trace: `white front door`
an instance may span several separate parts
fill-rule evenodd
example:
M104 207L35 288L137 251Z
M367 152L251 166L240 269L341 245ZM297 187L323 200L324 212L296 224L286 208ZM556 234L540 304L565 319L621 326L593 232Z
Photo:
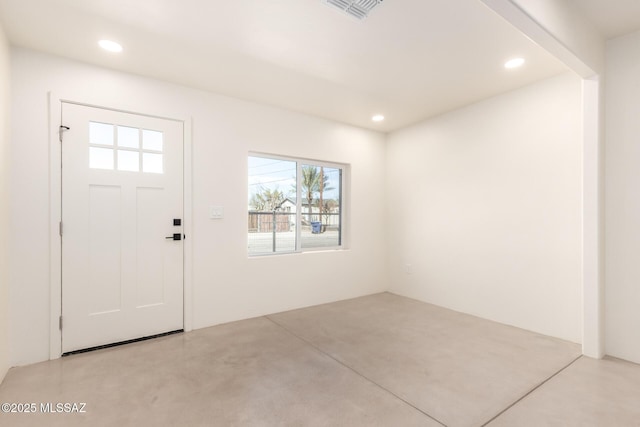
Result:
M62 353L183 329L183 236L182 232L183 204L183 122L169 120L62 102L62 111L63 140L62 151Z

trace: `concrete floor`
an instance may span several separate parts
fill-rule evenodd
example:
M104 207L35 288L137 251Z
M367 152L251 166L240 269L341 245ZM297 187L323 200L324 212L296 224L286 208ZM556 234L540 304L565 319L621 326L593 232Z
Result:
M640 426L640 366L614 359L596 360L580 357L580 346L386 293L213 327L10 370L0 388L0 402L35 403L37 413L0 413L1 426L166 426L493 426ZM48 405L57 409L56 403L86 403L83 413L41 413Z

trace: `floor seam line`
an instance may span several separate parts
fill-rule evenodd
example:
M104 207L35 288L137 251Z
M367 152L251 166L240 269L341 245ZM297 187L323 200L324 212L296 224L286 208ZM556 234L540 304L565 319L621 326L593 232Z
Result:
M328 357L344 367L348 369L360 377L401 401L444 427L448 427L446 424L401 397L379 384L337 358L326 352L314 344L295 333L283 325L279 323L267 315L264 317L299 340L313 348L320 353Z
M502 410L488 421L484 423L481 427L484 427L491 423L530 395L544 385L571 366L576 362L584 356L581 354L566 365L557 371L533 388L527 392L515 401Z

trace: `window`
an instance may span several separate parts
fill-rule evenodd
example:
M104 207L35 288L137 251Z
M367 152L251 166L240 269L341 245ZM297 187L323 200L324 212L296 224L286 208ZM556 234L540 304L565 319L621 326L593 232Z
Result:
M156 173L163 174L163 133L158 131L137 128L97 122L89 122L89 167L93 169L101 169L133 172Z
M259 255L298 252L302 251L342 247L343 223L342 217L343 177L345 166L321 162L257 155L249 155L248 161L248 255Z

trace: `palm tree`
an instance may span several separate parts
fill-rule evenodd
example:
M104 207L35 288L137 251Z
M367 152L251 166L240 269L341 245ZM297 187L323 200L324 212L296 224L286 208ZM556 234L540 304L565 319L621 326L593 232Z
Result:
M306 199L308 204L308 220L311 221L312 209L313 196L319 189L319 180L320 176L318 170L315 166L309 166L305 165L301 167L302 176L301 185L301 191Z
M326 191L330 191L335 189L329 186L329 176L324 174L324 168L320 166L319 186L318 190L319 194L319 206L320 216L319 220L322 221L322 213L325 212L324 209L325 204L323 198L323 193Z
M335 189L328 184L329 177L324 174L324 168L310 165L303 165L301 168L302 174L301 187L301 191L307 202L308 210L308 218L311 222L312 210L312 205L315 193L318 193L319 197L319 220L322 221L323 192Z

